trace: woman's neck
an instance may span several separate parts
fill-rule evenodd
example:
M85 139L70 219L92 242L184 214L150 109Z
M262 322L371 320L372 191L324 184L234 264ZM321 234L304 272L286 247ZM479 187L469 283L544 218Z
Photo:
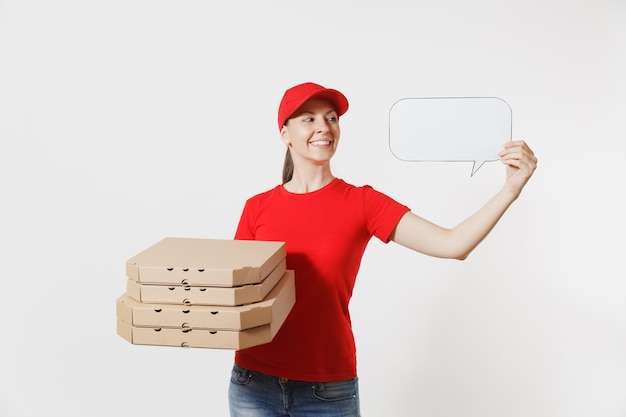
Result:
M316 191L324 187L334 180L335 178L329 168L310 172L304 173L296 169L291 180L283 185L286 190L292 193L297 193L301 194Z

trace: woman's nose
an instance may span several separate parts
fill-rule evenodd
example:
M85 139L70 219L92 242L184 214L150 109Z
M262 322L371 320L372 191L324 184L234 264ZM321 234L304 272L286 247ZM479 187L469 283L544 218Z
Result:
M330 130L329 123L326 119L319 120L316 126L316 131L319 132L325 132Z

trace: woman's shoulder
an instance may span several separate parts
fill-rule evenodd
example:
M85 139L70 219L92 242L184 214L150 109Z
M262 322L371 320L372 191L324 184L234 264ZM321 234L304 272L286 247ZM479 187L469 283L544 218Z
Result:
M280 192L282 185L279 184L271 188L253 195L252 196L248 198L248 202L262 201L272 197L273 196Z
M385 192L382 191L370 184L355 185L341 180L343 189L346 190L345 195L350 194L356 196L366 203L366 205L383 203L385 204L389 202L398 203L395 199Z
M337 178L336 181L338 185L339 188L344 188L342 189L349 190L359 192L366 192L373 191L374 187L368 184L363 184L357 185L353 183L350 183L341 178Z

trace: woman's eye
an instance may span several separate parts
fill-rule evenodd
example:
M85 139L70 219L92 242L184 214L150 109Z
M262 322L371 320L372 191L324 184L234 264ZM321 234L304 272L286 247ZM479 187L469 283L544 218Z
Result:
M313 120L313 118L306 118L302 121L308 122L312 122Z
M333 122L337 121L337 117L333 116L331 118L330 116L327 120L331 122Z

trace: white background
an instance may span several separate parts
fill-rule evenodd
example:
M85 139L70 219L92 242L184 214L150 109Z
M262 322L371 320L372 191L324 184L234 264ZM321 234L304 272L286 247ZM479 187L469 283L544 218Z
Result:
M456 224L484 203L503 184L504 168L491 161L470 178L471 163L409 163L393 158L388 145L388 113L393 103L404 97L491 96L503 98L513 110L513 137L528 140L541 162L523 194L479 248L464 262L433 259L374 239L365 254L352 305L364 416L487 417L626 416L626 326L624 154L626 97L626 4L623 0L425 1L168 1L0 0L0 246L2 286L0 293L0 415L8 417L53 415L74 416L194 415L227 416L227 386L233 351L133 346L115 334L115 299L125 291L125 260L166 236L232 238L245 198L278 184L284 151L276 125L276 108L285 88L309 80L342 90L352 105L342 121L342 144L333 164L336 175L356 184L370 184L411 207L415 212L447 227Z

